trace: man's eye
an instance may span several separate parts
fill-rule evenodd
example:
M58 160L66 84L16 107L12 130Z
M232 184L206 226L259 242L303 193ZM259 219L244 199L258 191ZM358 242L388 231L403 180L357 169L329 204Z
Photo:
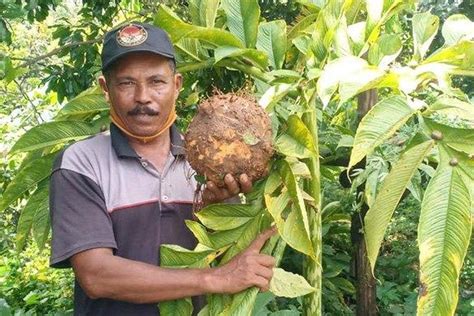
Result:
M120 84L118 85L123 86L129 86L133 84L133 81L122 81L118 83Z
M165 83L165 81L161 79L154 79L153 82L153 84L161 84Z

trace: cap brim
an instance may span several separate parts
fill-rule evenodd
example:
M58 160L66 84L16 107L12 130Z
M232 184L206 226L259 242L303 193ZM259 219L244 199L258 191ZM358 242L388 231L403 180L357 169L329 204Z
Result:
M105 70L119 59L131 53L140 52L148 52L168 58L172 59L174 62L175 60L174 56L167 53L161 52L156 51L156 50L144 48L142 47L137 47L136 49L132 48L128 50L116 55L107 62L106 64L102 65L102 71L106 71Z

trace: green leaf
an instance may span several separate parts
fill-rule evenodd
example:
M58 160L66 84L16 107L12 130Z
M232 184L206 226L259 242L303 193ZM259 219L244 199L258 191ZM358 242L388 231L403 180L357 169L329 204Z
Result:
M284 310L280 310L273 312L272 312L266 316L301 316L301 312L296 309L286 309Z
M231 316L250 315L253 309L254 303L256 299L259 292L258 288L252 287L236 294L232 298L231 304L225 308L218 316Z
M420 280L421 286L418 303L417 315L454 315L458 300L459 275L469 243L472 230L471 216L470 212L472 205L469 189L458 171L456 167L439 167L429 184L423 199L418 230L418 241L420 252Z
M378 40L375 44L370 47L369 52L368 59L371 65L379 65L377 66L384 68L394 61L402 51L402 43L399 36L394 34L383 34Z
M348 25L347 32L348 30L348 35L352 43L353 50L355 54L359 55L360 51L364 48L365 40L365 34L366 24L365 20L360 22Z
M265 313L266 309L266 305L274 299L276 297L270 292L259 292L257 296L254 307L252 312L252 316L258 316L262 313Z
M301 214L303 219L304 227L306 233L309 238L310 234L309 226L305 204L303 200L302 190L300 189L296 178L288 162L286 161L278 161L278 168L282 181L287 189L290 197L293 202L295 207Z
M49 182L45 181L43 185L39 185L37 190L30 196L27 203L22 211L17 225L16 246L19 251L23 250L31 230L34 225L44 226L42 219L39 224L36 219L43 218L43 213L49 218ZM46 238L44 238L44 232L46 229L42 227L38 231L39 233L36 239L38 243L42 242L46 239L49 232L49 219L47 225Z
M267 110L267 112L271 112L276 104L281 100L289 93L293 90L296 89L296 85L292 84L283 83L279 84L276 84L269 87L259 101L259 105L263 108Z
M256 216L243 225L240 235L235 240L235 244L230 247L226 252L220 262L221 265L226 263L232 259L235 256L247 248L253 241L260 232L261 216Z
M295 24L292 27L289 31L287 36L289 41L293 41L292 40L300 35L315 22L318 17L318 14L310 14L304 17Z
M208 232L204 226L197 222L187 220L186 223L187 227L191 230L196 237L200 243L212 249L218 250L234 243L242 235L245 228L246 228L245 224L236 228L228 230L224 230L212 232Z
M6 299L0 298L0 315L4 316L8 316L12 315L12 310L11 308L5 300Z
M342 134L337 146L337 149L340 148L348 147L349 148L353 147L354 141L354 137L351 135Z
M298 187L293 175L293 181L291 180L292 176L288 174L288 178L284 183L291 188L284 190L275 197L271 195L273 184L267 182L265 189L265 203L269 212L272 216L279 232L283 240L289 244L293 248L314 258L314 252L309 233L307 229L308 225L308 220L304 204L301 209L300 203L304 203L302 193ZM284 162L283 165L287 164L285 170L282 170L283 173L290 173L288 163ZM295 193L292 197L289 191L291 189ZM292 203L290 207L290 200Z
M345 56L332 61L325 66L317 83L317 90L324 107L326 107L331 99L332 95L339 89L339 96L341 104L359 93L375 87L383 79L385 72L379 68L369 65L366 60L353 56Z
M464 152L466 156L474 154L474 134L473 129L465 128L456 128L441 124L438 123L428 118L424 118L425 123L432 133L440 133L441 139L437 142L445 146L450 147L460 152Z
M210 315L209 308L209 304L206 305L201 309L197 315L198 316L208 316ZM212 296L210 294L207 298L209 302L210 299L208 298Z
M264 190L264 194L271 194L282 184L281 179L277 170L272 170L266 180Z
M273 276L270 282L270 291L277 296L282 297L294 298L308 294L314 292L315 289L301 276L284 270L280 268L273 268Z
M382 27L387 27L387 22L405 8L409 7L414 1L398 0L389 1L373 0L375 8L371 9L373 18L366 23L364 33L364 43L361 48L359 42L361 41L357 38L357 55L362 56L371 45L376 42L382 31ZM384 7L382 15L380 17L380 2L384 2ZM373 5L371 3L367 3L368 7ZM386 30L384 31L390 33L390 30Z
M200 40L189 38L182 38L177 42L175 44L175 48L181 52L185 55L189 56L191 58L195 61L201 61L205 59L209 58L209 56L202 52L204 52L208 53L203 49L202 50L202 46L199 41ZM185 66L185 64L180 64L178 67L178 71L180 66Z
M335 52L338 57L349 56L353 55L351 44L348 32L347 22L345 16L342 16L335 30L334 41L334 48Z
M289 162L291 169L293 173L296 177L310 178L311 174L309 169L307 165L297 159L292 159L291 160L289 156L286 160Z
M422 180L421 175L419 171L416 171L410 182L407 187L411 194L417 201L421 203L423 197L424 191L423 187L422 186ZM419 168L420 169L421 165Z
M297 48L299 52L305 56L311 56L311 53L312 55L311 49L314 44L312 39L307 35L300 35L291 41L293 45Z
M226 305L230 304L230 296L226 295L216 294L212 294L207 296L208 300L207 310L207 314L202 315L202 316L206 316L219 315L224 309Z
M446 144L442 143L438 143L439 147L440 160L440 164L447 166L449 165L453 165L457 166L459 172L467 178L465 179L470 179L470 181L474 181L474 159L472 159L472 154L467 154L466 150L471 150L471 152L474 152L472 144L466 145L465 150L459 150L448 144Z
M191 316L193 311L193 307L192 302L190 298L185 298L187 299L183 299L168 301L164 301L159 303L159 307L160 315L165 316Z
M190 0L188 4L190 13L192 18L193 25L198 25L200 26L213 28L215 21L219 4L219 0Z
M339 289L340 289L349 294L355 294L356 290L353 284L348 280L340 277L335 277L337 278L331 278L331 282Z
M204 208L199 212L196 215L202 224L208 228L213 230L220 231L233 229L243 225L261 213L261 210L252 205L242 204L213 204Z
M291 80L292 82L297 81L300 79L301 79L301 73L297 71L293 70L285 69L276 69L278 70L273 70L268 73L280 80L285 79L289 81Z
M474 33L474 23L468 19L465 15L459 14L455 14L447 18L443 24L442 31L443 38L445 39L445 44L450 46L456 44L462 40L471 40Z
M204 226L198 222L190 220L185 220L185 223L188 228L193 234L196 238L200 244L205 245L205 246L210 248L215 249L213 244L209 237L209 234Z
M436 16L428 12L423 13L415 14L412 20L413 27L414 49L414 58L418 61L422 60L429 48L432 42L438 31L439 25L439 17Z
M257 0L223 0L222 5L227 17L227 24L231 33L238 37L245 47L250 48L254 48L257 40L258 24L260 17L260 9Z
M60 144L73 140L79 140L98 133L100 130L101 126L79 121L54 121L41 124L32 128L22 135L12 148L9 154L14 154L20 152L27 152Z
M38 197L38 202L42 198L41 202L36 205L36 210L34 215L32 228L33 236L39 250L43 250L48 239L50 230L50 224L49 201L49 191L50 190L46 189L47 193L43 193L41 197ZM49 180L46 185L49 186ZM30 204L31 197L28 202Z
M326 35L329 31L326 25L324 16L324 12L321 11L316 21L312 27L311 41L310 45L312 54L313 53L317 60L322 61L326 58L328 53L325 38L326 40ZM293 42L296 46L295 39ZM304 53L305 55L308 53Z
M285 229L285 222L286 218L283 217L283 213L287 208L290 201L290 197L287 191L282 191L278 196L274 197L269 194L265 194L265 201L267 208L269 212L272 216L274 220L278 230L283 239L289 244L293 247L294 243L287 240L287 236L283 233L285 233L284 227Z
M367 178L365 182L365 188L363 193L364 195L366 204L371 208L374 203L378 188L380 188L381 181L380 180L382 176L389 172L386 167L381 164L377 164L377 166L373 168L370 164L366 167L365 172L367 172Z
M195 251L186 249L177 245L161 245L160 250L160 266L167 267L202 267L206 265L206 258L215 251L211 250L201 251Z
M296 115L292 115L288 118L287 123L288 127L285 134L281 135L277 140L275 144L278 151L284 155L299 158L308 158L316 156L316 152L314 140L310 132L306 126L300 118Z
M12 203L23 196L27 192L32 189L34 189L39 182L49 177L51 173L53 162L56 157L57 153L53 153L32 161L17 173L14 179L9 184L3 193L0 203L0 211L4 210Z
M8 61L9 62L11 63L10 58L6 56L0 55L0 80L3 80L6 74L7 70L6 71L7 65Z
M256 45L257 49L267 53L270 61L270 66L274 69L281 69L283 65L287 48L286 25L285 21L281 20L274 21L261 23L258 28L258 36Z
M299 158L308 158L313 156L314 154L310 151L294 138L286 134L282 134L277 140L275 144L277 150L284 155Z
M434 144L434 140L430 140L413 147L403 153L390 172L384 179L373 204L367 213L364 220L365 223L364 232L367 248L367 255L371 265L372 273L374 273L375 265L381 244L387 228L394 211L411 179L426 155L430 152Z
M4 19L2 18L0 18L0 42L4 42L8 45L10 45L12 43L11 34Z
M382 17L384 2L383 0L367 0L366 2L367 14L366 33L368 39L368 37L376 26Z
M253 63L257 66L263 69L266 69L268 65L268 58L264 52L259 51L255 49L251 49L249 48L245 49L234 47L225 46L221 47L218 47L214 52L215 63L217 63L221 60L225 58L239 57L244 59Z
M158 12L155 16L154 23L164 29L170 36L174 44L183 38L192 38L201 40L211 44L217 47L220 46L228 46L243 47L239 39L232 34L226 31L220 29L196 26L186 23L181 20L167 7L161 4Z
M474 63L473 57L474 43L473 41L462 41L455 45L443 48L435 52L424 60L422 66L427 64L427 72L432 65L432 64L441 63L446 65L459 66L456 68L451 69L463 70L472 68L472 66Z
M406 99L400 96L393 96L385 99L376 104L366 115L361 121L355 135L354 144L348 168L349 169L359 162L367 155L373 152L374 149L384 141L393 135L415 112L407 103Z
M460 118L469 121L474 125L474 104L462 101L458 99L445 96L441 96L435 103L429 106L429 110L445 115L450 118ZM430 114L425 112L424 114Z
M15 77L15 68L14 68L10 58L8 56L4 56L0 55L0 79L4 79L7 83L11 82Z
M60 110L56 118L57 119L77 118L81 118L92 115L97 114L103 111L108 111L110 107L106 101L101 91L97 87L93 87L95 88L88 89L86 93L83 93L70 101Z

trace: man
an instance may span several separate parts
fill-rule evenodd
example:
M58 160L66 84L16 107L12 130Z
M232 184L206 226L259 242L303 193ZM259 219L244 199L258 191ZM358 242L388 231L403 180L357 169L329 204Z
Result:
M157 302L211 293L235 293L252 286L267 290L272 276L273 258L259 253L260 249L273 232L269 230L257 237L250 247L224 266L210 269L168 269L159 267L159 245L164 244L177 244L191 250L197 242L183 221L192 218L192 204L195 185L190 167L183 158L182 138L172 124L176 118L175 105L182 83L182 76L175 72L175 58L171 42L165 32L153 26L139 23L132 23L111 31L105 36L102 57L103 76L98 79L111 109L111 125L110 134L105 133L74 144L65 150L56 162L51 179L51 212L53 232L51 266L56 267L72 267L75 274L75 315L158 315ZM222 189L209 182L203 194L204 203L209 203L222 200L251 189L251 181L244 175L237 180L228 174L225 179L226 187Z

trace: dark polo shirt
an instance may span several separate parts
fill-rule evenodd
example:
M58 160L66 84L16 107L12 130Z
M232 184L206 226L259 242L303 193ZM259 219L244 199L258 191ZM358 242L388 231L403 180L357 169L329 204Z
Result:
M176 244L192 250L197 242L192 234L187 228L184 221L192 218L192 205L195 186L193 171L183 157L182 137L173 125L171 132L171 150L163 172L158 172L151 163L137 155L119 129L112 124L110 133L104 133L76 143L67 148L59 157L55 163L51 178L50 203L52 226L52 244L51 267L70 267L70 257L84 250L95 248L111 248L116 256L122 257L159 266L159 248L161 244ZM159 315L157 304L135 304L107 299L91 300L75 281L75 315Z

